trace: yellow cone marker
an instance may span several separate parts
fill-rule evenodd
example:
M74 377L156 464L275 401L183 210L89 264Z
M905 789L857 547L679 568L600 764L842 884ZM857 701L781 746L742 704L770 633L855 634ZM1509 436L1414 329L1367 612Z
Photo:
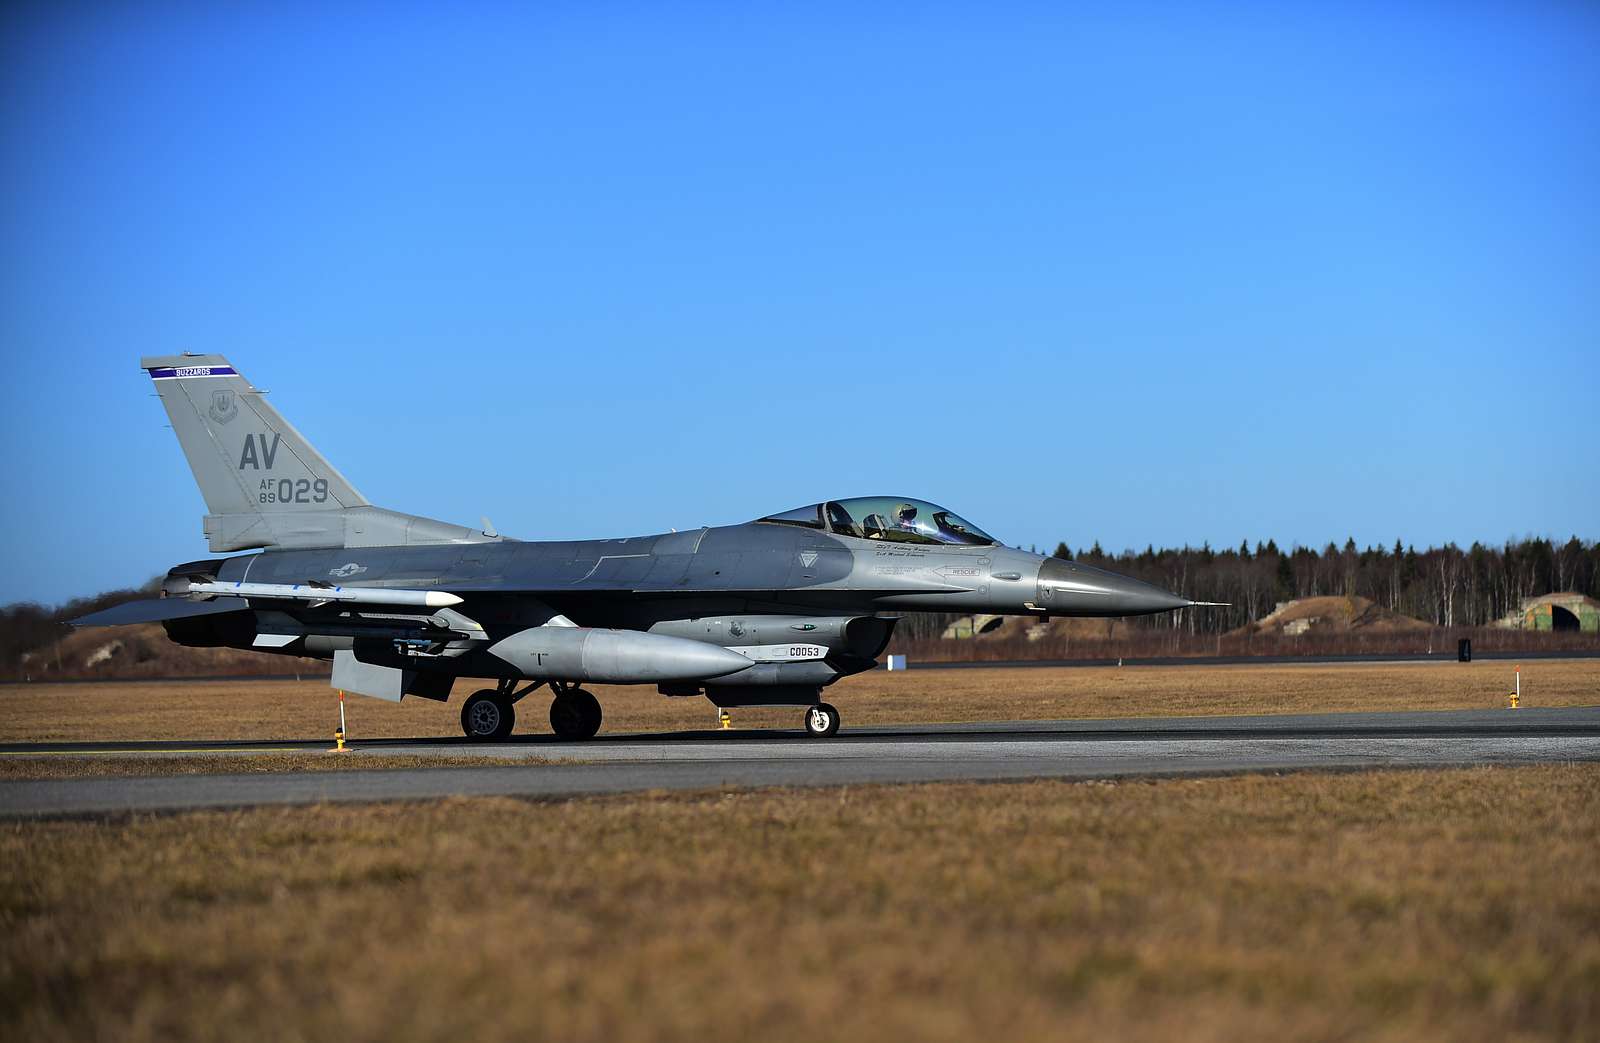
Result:
M731 715L726 708L719 708L719 717L720 727L725 730L731 729Z
M1514 690L1508 694L1508 702L1509 708L1515 709L1520 707L1520 664L1515 669L1515 678L1516 682Z

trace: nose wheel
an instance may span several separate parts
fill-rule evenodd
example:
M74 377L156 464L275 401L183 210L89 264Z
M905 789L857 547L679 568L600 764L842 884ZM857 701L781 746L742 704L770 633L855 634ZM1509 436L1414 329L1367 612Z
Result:
M825 738L834 736L838 731L840 724L840 715L835 707L827 703L819 703L805 710L804 723L806 732L812 737Z

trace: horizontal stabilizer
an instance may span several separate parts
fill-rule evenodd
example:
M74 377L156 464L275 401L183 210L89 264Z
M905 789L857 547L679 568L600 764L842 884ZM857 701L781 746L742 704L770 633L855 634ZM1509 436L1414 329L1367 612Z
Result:
M194 601L187 598L147 599L123 603L70 621L72 626L111 626L165 621L248 610L249 606L242 600Z

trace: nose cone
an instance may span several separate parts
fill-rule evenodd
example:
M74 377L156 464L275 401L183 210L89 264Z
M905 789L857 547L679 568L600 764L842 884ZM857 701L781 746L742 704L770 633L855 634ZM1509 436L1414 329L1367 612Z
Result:
M1156 613L1189 606L1189 600L1138 580L1077 563L1050 558L1041 565L1039 576L1039 606L1053 613L1093 616L1124 616Z

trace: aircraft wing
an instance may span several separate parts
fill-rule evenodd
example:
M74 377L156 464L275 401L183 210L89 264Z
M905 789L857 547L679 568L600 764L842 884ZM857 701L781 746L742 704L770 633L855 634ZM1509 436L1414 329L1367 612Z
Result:
M123 603L70 621L72 626L109 626L166 621L247 610L250 606L241 599L220 599L213 601L196 601L186 598L145 599Z

